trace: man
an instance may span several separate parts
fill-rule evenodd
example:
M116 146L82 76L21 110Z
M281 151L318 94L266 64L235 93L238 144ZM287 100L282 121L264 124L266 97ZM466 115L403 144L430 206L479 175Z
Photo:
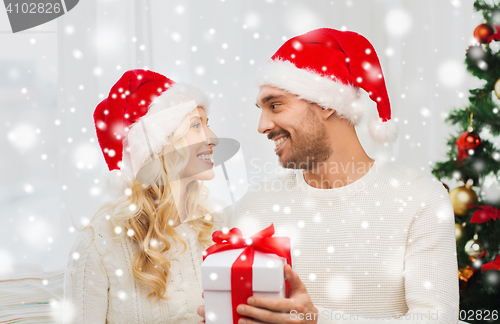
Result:
M264 67L256 106L262 109L258 130L276 143L275 151L286 172L251 188L248 194L236 204L231 225L240 228L246 238L273 222L279 236L290 236L296 243L294 272L287 266L284 273L291 285L290 298L249 297L247 305L239 305L236 311L244 317L237 323L384 323L390 318L409 323L458 323L459 304L454 217L451 201L444 186L434 178L409 168L369 157L361 146L354 127L361 120L364 110L359 100L360 88L364 89L376 104L379 116L369 122L369 133L376 142L385 143L395 141L398 127L391 119L390 104L378 58L372 45L362 36L353 32L343 32L332 29L319 29L288 40Z

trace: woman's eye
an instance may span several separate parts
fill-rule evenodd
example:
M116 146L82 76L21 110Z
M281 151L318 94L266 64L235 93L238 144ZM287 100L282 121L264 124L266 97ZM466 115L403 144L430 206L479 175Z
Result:
M197 128L199 128L200 124L201 123L195 123L197 124L193 124L192 127Z

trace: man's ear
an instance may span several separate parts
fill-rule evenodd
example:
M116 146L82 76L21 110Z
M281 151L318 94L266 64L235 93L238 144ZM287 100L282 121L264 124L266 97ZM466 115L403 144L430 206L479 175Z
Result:
M336 110L334 109L332 109L320 107L320 114L323 119L326 120L328 119L335 114Z

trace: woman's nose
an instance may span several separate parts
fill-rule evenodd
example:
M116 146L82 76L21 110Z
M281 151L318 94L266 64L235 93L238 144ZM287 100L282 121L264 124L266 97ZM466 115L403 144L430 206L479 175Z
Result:
M219 141L217 137L213 131L210 129L208 128L207 127L205 132L208 144L209 145L213 146L217 146L219 143Z

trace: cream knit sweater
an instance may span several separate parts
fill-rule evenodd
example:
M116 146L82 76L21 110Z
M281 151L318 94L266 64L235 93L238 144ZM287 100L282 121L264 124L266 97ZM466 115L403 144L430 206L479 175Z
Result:
M65 276L63 318L63 323L110 324L145 323L143 324L187 323L191 324L196 323L202 319L197 313L197 307L203 305L200 266L202 262L202 253L207 247L197 240L197 233L188 221L174 228L187 243L187 251L176 257L172 256L183 251L183 245L177 244L169 237L172 247L164 256L171 260L171 271L166 295L172 298L168 301L159 300L157 304L146 296L151 292L150 288L136 281L132 273L132 262L138 247L124 232L116 239L112 246L112 229L107 220L101 217L92 224L95 231L94 241L91 228L78 233L70 254ZM231 213L220 211L214 213L216 225L214 231L226 226ZM103 266L108 275L101 271L100 262L104 255Z
M319 311L318 318L320 323L385 323L387 318L403 317L401 321L407 323L457 323L459 310L459 295L453 208L447 191L439 181L418 171L389 162L376 159L374 164L362 178L345 186L331 189L319 189L311 186L305 182L302 170L285 170L283 174L253 186L244 198L237 202L230 227L239 227L246 237L274 223L277 235L288 236L295 240L297 249L293 252L296 258L293 267L307 287L310 297ZM300 314L291 313L292 319Z

